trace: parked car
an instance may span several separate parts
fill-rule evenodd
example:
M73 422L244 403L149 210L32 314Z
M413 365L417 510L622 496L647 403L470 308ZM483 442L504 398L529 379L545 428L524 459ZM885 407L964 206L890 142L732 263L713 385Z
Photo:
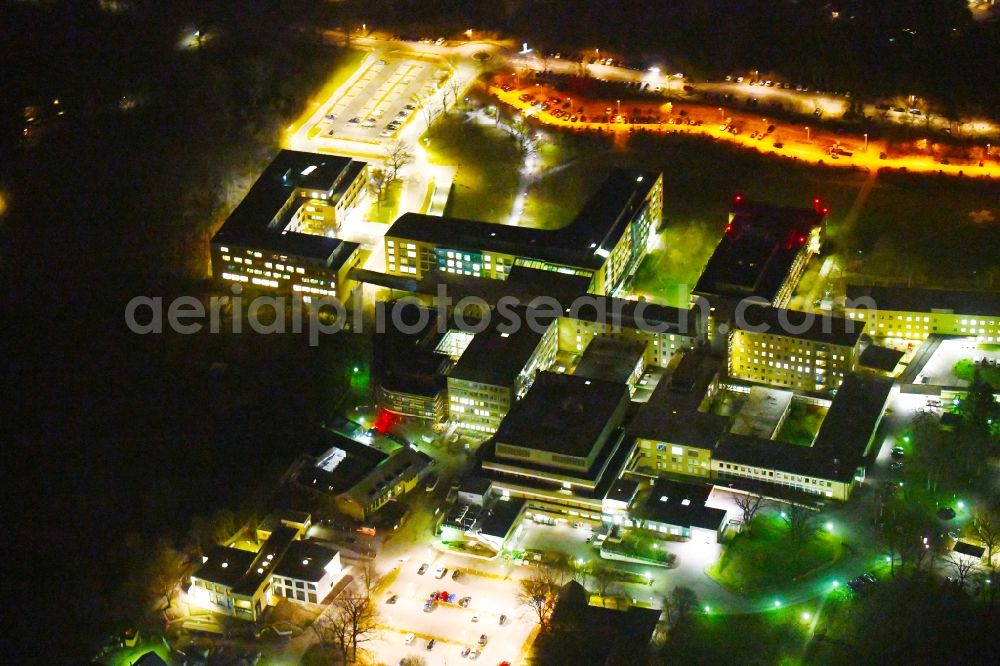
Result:
M411 632L411 633L406 634L404 638L404 643L408 645L408 644L412 644L415 639L415 634Z
M891 457L897 459L902 459L905 455L905 450L900 446L894 446L891 451Z
M488 643L488 638L486 634L482 634L479 639L479 642L478 640L480 646L484 646Z
M447 574L448 570L445 566L439 566L435 571L435 578L441 579Z
M452 580L458 580L459 578L462 574L461 570L457 569L453 571L452 576L451 575Z
M398 600L398 595L394 594L387 599L386 603L389 604L395 604Z
M504 613L499 616L499 624L502 626L506 623L507 619L507 617Z
M427 570L429 566L427 563L423 563L418 570L418 575L423 575Z
M428 642L426 646L426 650L431 651L434 647L436 643L436 639L432 638Z
M462 598L461 598L458 603L459 606L464 608L469 606L469 605L471 601L471 597L467 596Z

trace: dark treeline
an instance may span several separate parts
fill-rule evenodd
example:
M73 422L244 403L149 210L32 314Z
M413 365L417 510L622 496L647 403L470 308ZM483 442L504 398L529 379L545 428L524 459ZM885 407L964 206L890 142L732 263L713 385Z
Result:
M77 663L93 654L97 640L130 621L146 590L128 589L163 545L183 546L193 516L241 508L277 477L302 449L302 433L325 416L342 390L341 378L330 374L340 350L308 347L305 339L288 336L136 336L125 329L124 304L134 296L208 295L214 287L207 283L207 243L212 231L278 147L280 133L335 67L339 52L296 26L306 4L285 0L248 5L242 1L208 2L149 2L119 16L100 12L96 3L9 3L1 9L4 153L0 163L0 187L7 209L0 219L0 290L5 460L5 493L14 565L9 574L18 611L7 615L8 633L33 655L22 661L13 647L5 654L19 663ZM19 138L24 106L36 105L48 116L30 142ZM200 50L177 49L181 35L198 24L219 36Z
M448 29L456 33L469 27L490 28L530 40L532 45L547 51L573 52L585 48L608 49L637 57L665 54L675 68L695 76L721 76L737 70L754 69L827 89L850 90L862 96L897 93L922 95L972 111L994 113L1000 96L1000 23L974 23L964 0L838 0L647 0L640 2L617 2L606 0L437 0L347 0L343 7L354 19L389 24L401 31Z

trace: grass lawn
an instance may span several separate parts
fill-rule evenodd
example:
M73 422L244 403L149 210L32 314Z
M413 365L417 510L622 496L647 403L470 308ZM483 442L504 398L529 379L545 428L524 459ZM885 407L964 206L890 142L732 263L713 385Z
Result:
M377 205L373 203L371 207L369 215L366 219L389 224L393 222L398 215L399 203L402 191L402 182L398 180L389 184L386 188L383 200Z
M787 536L787 526L778 516L759 516L754 520L752 533L739 535L728 545L718 563L709 568L708 574L722 584L735 590L758 590L778 583L790 581L837 560L841 553L841 545L834 537L824 532L818 532L811 540L796 547Z
M811 446L817 432L827 412L827 408L797 400L793 400L790 406L788 414L776 438L779 441L806 446Z
M561 159L563 163L532 185L526 211L535 224L557 226L568 222L613 166L627 166L664 172L664 250L653 254L640 268L635 292L676 304L682 301L676 288L694 281L720 238L734 194L782 205L809 207L817 195L830 210L827 233L829 249L849 257L848 271L897 278L918 276L922 268L935 282L980 281L989 274L1000 284L1000 270L993 254L1000 241L1000 183L897 173L880 175L854 223L846 227L844 219L867 178L864 172L778 160L699 137L635 135L623 146L616 147L591 134L568 134L552 139L557 148L542 151L544 167L552 168Z
M927 276L936 281L946 281L970 287L991 285L980 282L987 273L1000 278L1000 269L996 261L996 247L1000 246L1000 185L995 183L926 176L893 174L880 176L855 225L842 240L841 247L853 255L862 249L862 263L857 269L872 276L890 276L902 279Z
M673 658L671 663L700 664L798 664L810 624L803 620L803 612L813 612L813 607L791 606L771 612L742 615L718 615L711 613L694 614L668 635L666 650Z
M637 270L632 289L633 297L644 297L649 301L671 306L686 308L693 288L718 242L721 232L715 225L697 221L686 221L667 226L661 234L657 247L645 257Z
M953 374L958 378L967 381L972 381L977 366L972 360L964 359L957 362L953 368ZM978 366L980 377L990 385L994 391L1000 391L1000 367L988 367Z
M454 190L445 214L452 217L494 222L506 222L510 214L518 181L518 171L521 163L515 144L503 130L466 121L462 115L448 114L432 125L424 137L430 141L426 148L430 164L456 166Z

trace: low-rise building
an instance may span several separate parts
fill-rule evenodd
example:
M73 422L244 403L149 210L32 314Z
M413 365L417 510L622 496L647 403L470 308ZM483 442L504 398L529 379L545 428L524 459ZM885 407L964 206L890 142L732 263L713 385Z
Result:
M1000 292L893 287L860 286L848 285L844 311L847 318L866 323L866 331L871 337L922 341L935 334L974 337L978 342L991 343L1000 342Z
M315 492L334 495L337 510L358 521L365 521L391 501L399 498L414 489L429 472L432 461L426 454L407 447L402 447L389 454L333 432L321 430L311 450L311 464L304 465L297 475L299 484Z
M864 479L866 459L874 448L877 432L892 389L892 379L851 373L840 387L810 447L729 432L723 433L712 454L712 472L717 485L766 492L767 487L846 501L857 484Z
M398 415L417 418L437 423L447 420L447 374L453 364L448 351L456 345L441 345L450 336L442 332L437 312L412 303L394 302L376 302L376 315L386 324L377 328L373 341L373 375L377 405L382 409Z
M751 298L778 308L786 307L811 257L820 251L824 235L826 210L816 201L812 208L781 207L747 200L738 195L734 200L723 235L692 291L692 299L706 298L710 309L708 332L709 342L719 351L724 345L726 336L718 336L717 332L731 321L739 302Z
M336 499L337 508L343 513L359 521L366 520L381 509L388 503L399 498L413 490L429 472L433 460L425 453L406 447L395 452L352 487L338 495Z
M314 542L306 541L295 541L290 547L285 556L276 565L272 579L272 590L274 595L290 600L314 604L321 603L342 577L343 569L339 552Z
M625 439L622 426L629 403L629 393L626 385L549 372L539 374L530 391L511 411L501 424L494 438L481 449L481 474L491 480L493 492L505 496L525 498L534 505L539 503L556 507L557 511L599 520L603 499L609 487L619 478L634 442Z
M304 540L306 523L281 520L262 528L267 537L256 552L230 547L216 546L203 556L201 566L191 575L191 585L188 591L192 600L208 609L248 621L257 621L267 607L276 603L278 597L308 603L319 603L342 576L343 571L338 552L314 542Z
M619 384L625 384L629 387L630 393L634 393L637 383L644 373L647 343L634 340L617 339L605 336L599 336L592 339L579 362L573 370L573 374L592 379L599 379Z
M334 298L347 302L353 288L353 281L348 280L348 272L360 262L359 244L335 238L340 225L364 201L367 164L349 158L287 150L281 150L260 176L211 241L212 271L217 278L262 289L299 293L307 300L313 297Z
M727 512L723 509L706 506L712 491L711 485L685 483L661 478L656 480L649 489L633 504L628 518L624 520L625 526L646 530L662 536L683 540L703 540L708 543L717 543L726 524Z
M769 307L748 307L734 321L734 330L730 332L728 358L728 373L731 378L798 390L819 392L837 388L848 374L856 370L863 324L844 318L792 311Z
M518 307L522 324L507 331L502 317L491 317L488 328L476 334L448 376L447 382L450 420L460 429L485 435L495 432L515 401L528 390L537 372L551 367L557 351L557 327L555 318L541 318L535 326L527 323L528 310Z
M413 213L401 215L385 234L386 270L388 274L423 278L425 274L435 271L460 275L505 280L515 265L561 273L569 273L589 277L590 292L600 294L614 294L625 285L646 252L652 234L662 220L662 176L655 173L616 168L570 224L557 230L544 230L526 227L435 217Z
M720 367L719 361L703 353L686 352L673 363L628 427L629 433L636 438L636 447L629 465L630 471L649 476L671 474L709 478L711 474L712 451L730 421L729 417L714 413L708 407L715 384L714 379Z

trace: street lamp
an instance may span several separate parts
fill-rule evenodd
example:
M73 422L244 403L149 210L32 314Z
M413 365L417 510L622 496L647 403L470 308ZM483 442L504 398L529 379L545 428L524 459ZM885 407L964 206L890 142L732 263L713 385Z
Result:
M867 152L868 148L868 133L864 133L864 152Z
M616 99L617 107L617 115L620 116L621 116L621 102L619 98L617 101Z
M724 120L724 109L721 107L719 107L718 110L720 113L720 122Z
M805 129L807 136L807 142L810 142L811 140L810 127L806 126Z

